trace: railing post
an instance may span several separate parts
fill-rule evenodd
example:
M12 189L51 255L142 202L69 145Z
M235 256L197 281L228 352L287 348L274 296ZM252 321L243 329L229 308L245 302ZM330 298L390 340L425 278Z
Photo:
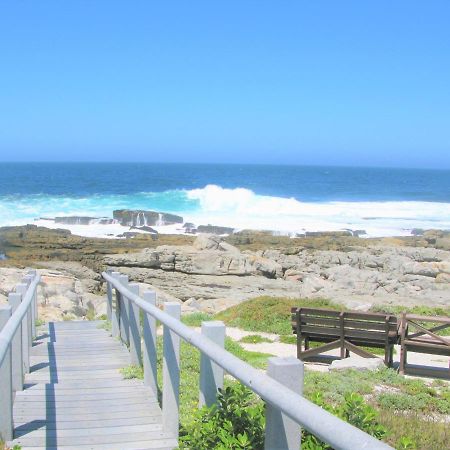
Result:
M157 359L156 336L156 320L152 315L147 313L144 310L143 315L143 333L144 349L143 356L144 378L144 384L149 386L155 398L158 398L157 373ZM146 291L143 296L143 300L156 307L156 293L152 291Z
M22 359L23 363L24 373L29 373L30 367L30 351L32 343L31 336L31 315L29 309L22 320L21 329L22 327ZM16 287L16 293L20 294L23 301L24 296L27 291L28 286L25 284L18 284Z
M268 403L266 404L265 450L298 450L301 445L301 430L299 425L294 421L285 415L277 408ZM294 392L302 395L303 387L304 366L303 362L293 357L281 358L273 357L268 359L268 364L267 375L289 388Z
M10 343L4 360L0 367L0 440L7 441L12 440L13 436L13 400L12 377L12 364L11 345ZM11 317L12 309L10 305L0 305L0 332Z
M119 291L115 288L114 295L114 305L112 305L111 329L111 333L114 338L120 336L120 295ZM111 275L113 277L117 280L119 280L120 272L112 272Z
M140 325L139 308L135 303L128 299L129 303L129 322L130 344L130 350L131 364L140 366L142 364L141 341ZM128 289L135 294L139 296L139 284L135 283L129 283Z
M112 317L113 305L112 307L113 299L113 289L111 283L108 281L106 281L106 289L107 299L106 306L107 320L111 322L112 322ZM107 272L111 276L113 272L112 269L108 269Z
M30 312L31 318L31 331L32 329L31 337L33 340L36 336L36 319L37 314L36 295L36 291L34 290L33 294L33 298L31 304ZM35 270L31 270L27 273L26 277L29 281L28 280L28 284L29 286L36 276L36 272Z
M122 341L128 346L130 345L129 314L129 301L124 295L120 294L120 333ZM120 274L119 277L119 281L124 287L128 288L128 276Z
M208 357L201 352L200 371L200 384L199 407L201 407L205 405L209 407L217 402L217 397L218 389L223 387L224 372L222 368L215 363ZM223 322L219 321L208 321L202 323L201 331L203 335L224 349L225 337L225 326Z
M164 325L163 332L163 384L162 407L163 417L162 422L164 431L172 433L177 440L179 433L179 395L180 373L180 338L168 327ZM179 320L181 316L181 305L174 302L168 302L164 304L164 311L169 315Z
M23 361L22 340L22 324L20 324L15 334L11 344L12 364L12 385L14 391L23 391L24 373ZM8 296L8 302L12 309L13 314L19 306L21 302L21 294L17 293L10 293Z

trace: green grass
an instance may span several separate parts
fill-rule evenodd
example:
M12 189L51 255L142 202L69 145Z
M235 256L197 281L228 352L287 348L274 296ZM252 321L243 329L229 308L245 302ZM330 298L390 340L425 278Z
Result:
M425 450L443 450L448 449L448 443L450 440L450 427L445 423L438 420L434 420L419 413L396 413L390 410L382 409L379 415L379 422L388 430L388 434L385 440L392 446L398 449ZM410 443L408 447L402 446L402 441Z
M44 320L37 318L39 319L36 319L35 323L36 327L39 327L45 325L46 322Z
M291 321L291 307L297 306L329 308L336 310L343 308L326 299L297 299L262 296L239 304L219 313L213 317L217 320L222 320L225 324L243 329L244 330L256 332L268 332L283 335L288 335L292 334Z
M99 324L97 328L107 330L105 331L110 331L112 330L112 326L111 321L105 320L107 319L102 319L103 321L103 323Z
M94 308L90 306L87 311L85 316L87 320L92 321L96 319L95 309Z
M180 420L182 424L186 424L190 419L192 415L192 411L198 409L199 383L200 361L200 352L193 346L181 340L180 357ZM267 358L272 355L261 353L248 351L244 349L237 343L226 337L225 344L226 350L255 367L264 369L267 365ZM119 369L124 379L143 379L143 368L140 366L130 366ZM157 365L158 369L158 384L160 390L162 387L162 357L163 351L162 346L163 338L158 336L157 343L158 361ZM231 383L228 379L227 383Z
M280 338L280 342L286 344L297 344L297 336L295 335L281 335Z
M205 321L209 321L213 320L213 316L210 315L205 313L200 312L197 312L188 314L182 316L181 321L186 325L193 327L200 327L202 322Z
M252 344L265 343L271 343L274 341L263 336L256 334L252 334L243 337L238 341L241 343L248 343Z
M419 306L407 307L399 305L376 305L371 308L371 311L376 312L388 313L390 314L399 315L403 312L420 315L429 316L450 316L450 307L439 307Z

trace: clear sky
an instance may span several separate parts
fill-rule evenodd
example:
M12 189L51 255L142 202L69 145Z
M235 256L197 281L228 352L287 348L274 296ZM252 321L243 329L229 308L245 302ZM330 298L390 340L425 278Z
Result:
M298 0L144 1L85 0L1 1L0 6L0 161L90 161L235 162L360 165L450 168L450 0L387 0Z

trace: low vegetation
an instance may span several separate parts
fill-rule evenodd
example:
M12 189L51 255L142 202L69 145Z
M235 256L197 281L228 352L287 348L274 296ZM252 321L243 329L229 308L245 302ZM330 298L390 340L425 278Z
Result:
M258 332L267 332L282 335L292 335L290 307L301 306L326 308L340 310L342 307L326 299L297 299L262 296L242 303L232 307L215 315L214 319L224 321L227 325L237 327L247 331Z
M260 335L256 334L253 334L242 337L239 342L244 343L256 344L261 343L270 343L274 342L270 339Z
M331 372L305 371L304 392L305 397L338 416L398 449L421 450L445 450L450 439L449 427L445 420L450 413L450 391L448 383L438 380L429 383L419 379L406 378L390 368L373 372L362 372L351 370ZM196 349L182 341L181 348L181 379L180 418L182 427L180 449L207 447L213 449L257 449L262 447L264 424L264 403L256 396L233 380L226 378L224 388L219 397L219 408L198 408L198 391L200 356ZM280 342L295 343L296 337L290 333L290 306L307 306L340 309L338 305L325 300L276 299L269 297L259 297L212 316L204 313L196 313L183 317L183 323L192 326L200 326L202 321L215 319L222 320L229 326L236 326L254 333L244 338L240 342L266 342L265 338L257 333L267 331L280 335ZM226 338L226 349L255 367L264 369L269 355L247 351L238 343ZM308 450L318 450L331 448L304 430L302 448ZM129 366L122 371L125 378L143 378L142 368ZM161 374L162 338L158 338L158 375L160 388L162 384ZM422 309L412 308L412 312L431 315L443 313L432 308Z
M2 441L0 439L0 450L22 450L22 447L19 445L15 445L12 447L6 446L6 444Z
M377 426L384 430L383 439L391 445L399 449L430 450L446 450L450 435L446 421L450 412L450 386L445 382L437 380L431 383L418 379L406 378L391 369L384 369L377 372L360 372L349 370L342 372L323 372L305 371L304 393L307 398L338 414L352 394L360 396L366 406L372 408L377 418ZM203 320L222 320L229 326L234 326L256 334L248 337L249 341L258 340L256 333L264 331L279 334L281 343L296 344L296 336L292 334L290 308L294 306L320 307L339 310L343 307L325 299L298 299L263 297L258 297L230 308L213 316L201 313L186 316L185 322L198 327ZM399 315L402 311L427 316L450 315L450 308L417 306L406 308L401 306L381 305L373 308L372 312L384 312ZM304 442L303 448L313 450L327 447L314 446L311 440L309 446ZM377 349L366 349L378 354Z

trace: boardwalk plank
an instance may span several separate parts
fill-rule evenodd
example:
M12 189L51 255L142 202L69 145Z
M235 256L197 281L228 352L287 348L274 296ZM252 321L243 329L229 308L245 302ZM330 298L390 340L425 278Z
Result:
M31 350L31 372L26 375L24 390L17 393L14 405L15 444L21 445L24 450L52 449L69 450L135 450L154 449L169 450L177 447L178 443L171 435L163 431L161 410L157 401L148 388L139 380L124 380L119 369L129 364L129 351L100 326L103 322L52 322L38 330L38 338Z

